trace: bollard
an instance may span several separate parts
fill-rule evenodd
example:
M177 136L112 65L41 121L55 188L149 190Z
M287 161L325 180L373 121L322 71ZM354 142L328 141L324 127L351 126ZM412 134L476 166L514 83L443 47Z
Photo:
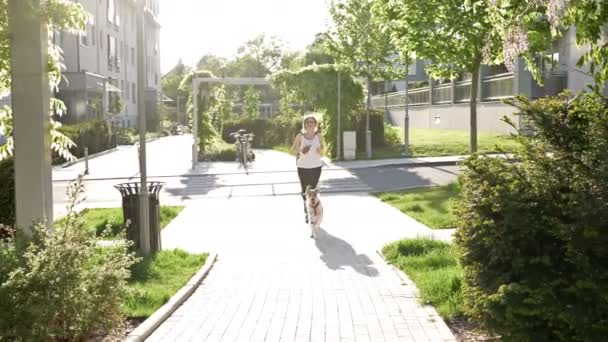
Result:
M85 169L84 174L87 175L89 174L89 170L88 155L88 147L84 147L85 166Z

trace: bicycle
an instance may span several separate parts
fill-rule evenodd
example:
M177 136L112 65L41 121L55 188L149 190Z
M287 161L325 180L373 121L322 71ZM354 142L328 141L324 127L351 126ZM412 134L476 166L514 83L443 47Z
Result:
M237 159L246 172L248 172L248 167L250 163L254 161L255 155L252 150L251 145L254 135L253 133L246 133L246 130L240 129L239 131L231 133L230 135L235 138L235 144L237 152Z

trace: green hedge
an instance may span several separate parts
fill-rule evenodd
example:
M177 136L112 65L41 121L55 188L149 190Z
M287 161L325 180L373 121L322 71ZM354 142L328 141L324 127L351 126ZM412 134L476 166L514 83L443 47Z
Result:
M223 140L230 143L234 142L234 138L230 137L230 133L238 131L240 129L245 129L246 131L254 134L253 148L266 147L282 144L292 144L295 137L301 129L301 118L284 118L279 116L271 119L261 118L252 119L248 118L233 118L224 122L222 136Z
M372 133L372 147L378 147L385 146L384 128L384 112L379 110L370 110L369 121L369 126ZM355 128L357 137L357 150L361 151L365 151L366 143L365 131L366 125L366 110L360 110L353 113L351 117L352 125Z
M535 126L535 136L519 136L520 149L515 156L517 162L474 155L464 163L465 169L461 179L462 195L455 209L458 229L455 236L463 272L463 294L465 313L480 322L507 341L604 341L608 335L608 155L608 104L601 96L587 94L571 98L567 93L554 98L544 98L531 102L524 98L517 98L519 113Z
M72 125L64 125L59 130L71 139L72 139L76 146L70 150L75 157L80 158L84 156L84 147L88 147L89 155L107 150L114 147L112 141L110 134L110 128L107 122L103 120L93 120Z
M14 163L12 158L11 158L0 161L0 226L4 225L10 227L14 226L15 220L15 191L14 168ZM4 229L0 227L0 240L2 240L8 232Z

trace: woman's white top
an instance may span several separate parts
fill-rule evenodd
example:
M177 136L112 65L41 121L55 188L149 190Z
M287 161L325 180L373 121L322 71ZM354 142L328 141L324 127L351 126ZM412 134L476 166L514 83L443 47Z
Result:
M317 150L320 146L320 142L318 134L317 134L310 140L306 138L304 134L300 134L300 150L306 146L310 146L309 152L305 154L300 152L297 161L297 168L315 168L320 167L324 164L321 158L321 154Z

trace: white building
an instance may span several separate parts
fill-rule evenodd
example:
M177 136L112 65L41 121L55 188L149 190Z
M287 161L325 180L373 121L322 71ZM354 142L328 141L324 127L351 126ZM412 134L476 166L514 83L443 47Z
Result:
M55 32L54 43L62 48L65 67L63 74L66 80L61 83L56 96L66 102L67 114L61 121L68 123L80 122L95 118L109 120L118 127L135 127L137 123L137 114L141 107L137 100L137 71L136 12L137 0L77 0L91 16L84 34L79 35ZM159 0L146 0L145 18L146 74L146 102L147 128L156 127L158 120L157 104L160 98L160 55L159 38L160 24L158 20Z

